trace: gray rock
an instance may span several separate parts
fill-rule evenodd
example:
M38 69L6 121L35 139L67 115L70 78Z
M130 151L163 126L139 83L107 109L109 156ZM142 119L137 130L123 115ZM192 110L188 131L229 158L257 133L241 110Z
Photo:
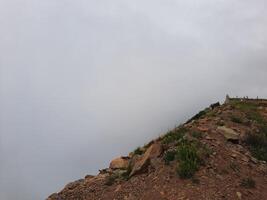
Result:
M217 128L217 132L218 130L228 141L237 142L239 141L239 138L240 134L233 130L233 129L225 127L226 126L220 126Z

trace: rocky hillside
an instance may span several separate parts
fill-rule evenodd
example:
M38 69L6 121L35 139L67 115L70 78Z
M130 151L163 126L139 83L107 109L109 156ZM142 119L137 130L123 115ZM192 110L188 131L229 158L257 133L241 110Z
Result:
M259 99L234 99L227 98L225 103L221 105L218 103L212 105L196 115L186 123L177 127L171 131L142 147L136 149L127 156L122 156L111 161L109 168L101 170L99 174L95 176L88 175L84 178L66 185L62 191L53 194L46 200L215 200L219 199L228 200L242 199L247 200L267 200L267 100Z

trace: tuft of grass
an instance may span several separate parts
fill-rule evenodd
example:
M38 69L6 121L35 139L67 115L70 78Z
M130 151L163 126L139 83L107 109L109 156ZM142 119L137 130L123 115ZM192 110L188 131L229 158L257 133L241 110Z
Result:
M244 187L248 189L255 188L256 184L254 180L252 178L248 177L249 178L243 178L241 181L240 186Z
M178 128L168 132L162 139L162 143L164 144L168 144L173 142L178 141L183 138L183 137L188 130L186 130L188 129L184 127L180 127Z
M170 162L174 160L175 160L176 155L176 151L167 151L165 154L163 159L164 159L166 165L169 165Z
M180 178L184 178L184 179L193 177L193 176L198 169L200 164L200 158L197 152L195 145L186 141L184 141L178 146L177 153L177 157L179 161L179 164L177 168L177 173L179 174Z

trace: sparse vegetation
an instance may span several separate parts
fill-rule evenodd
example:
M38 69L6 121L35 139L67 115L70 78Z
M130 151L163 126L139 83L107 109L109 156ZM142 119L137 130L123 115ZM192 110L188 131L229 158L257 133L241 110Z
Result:
M249 189L254 188L255 188L256 184L254 180L251 178L250 177L242 179L240 184L241 186Z
M258 106L256 103L249 102L237 100L233 100L231 103L232 106L234 106L234 108L238 109L243 112L245 113L247 118L256 122L259 124L264 124L265 122L264 118L261 115L257 110Z
M253 156L258 159L261 160L267 161L267 124L264 118L260 113L258 110L258 104L256 103L244 101L236 100L235 100L231 102L231 105L238 109L246 114L247 119L251 120L257 123L257 124L259 128L259 133L251 133L246 137L245 142L248 146Z
M173 142L178 141L183 138L183 137L188 130L186 129L188 128L182 127L178 127L178 128L168 132L162 139L162 143L164 144L168 144Z

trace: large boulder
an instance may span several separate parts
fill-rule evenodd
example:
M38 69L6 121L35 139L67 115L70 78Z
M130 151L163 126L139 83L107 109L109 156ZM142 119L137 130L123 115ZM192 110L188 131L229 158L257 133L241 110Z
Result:
M160 143L153 143L146 151L142 156L139 156L132 160L132 170L130 174L130 176L132 176L136 174L144 172L149 164L151 159L154 159L160 156L162 152L162 147Z
M111 161L109 168L112 169L127 169L129 164L129 159L126 157L118 157L120 158L115 158L115 159Z
M217 128L217 132L218 130L226 139L226 140L234 142L238 142L239 140L240 134L233 130L233 129L225 127L226 126L220 126Z

